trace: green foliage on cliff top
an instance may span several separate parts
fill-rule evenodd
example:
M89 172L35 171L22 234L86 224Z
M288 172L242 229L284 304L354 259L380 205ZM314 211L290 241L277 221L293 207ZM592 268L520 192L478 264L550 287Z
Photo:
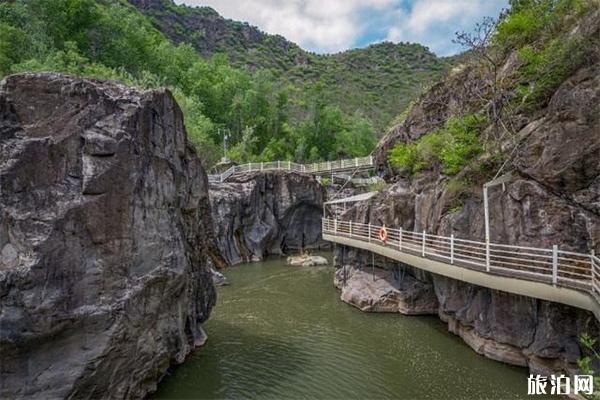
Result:
M17 0L0 3L0 76L22 71L55 71L91 77L114 79L143 88L170 87L184 111L186 125L191 141L198 146L200 157L209 165L219 158L223 130L229 131L231 154L236 161L285 159L290 158L300 161L310 161L367 155L375 143L375 134L370 122L358 112L349 114L328 103L322 86L315 84L300 89L279 83L269 71L248 72L231 66L224 56L216 56L208 60L201 58L193 47L187 44L175 45L153 26L150 20L125 1L117 0ZM291 108L301 111L292 114Z
M543 107L562 82L590 60L592 51L598 51L598 42L594 43L571 34L572 29L582 16L597 8L599 4L593 0L511 0L511 11L498 25L493 44L504 51L517 50L521 60L525 63L519 70L521 77L517 87L517 99L528 109Z
M454 175L484 150L479 137L481 129L487 122L487 118L478 114L467 114L461 117L451 117L442 128L421 137L418 141L406 143L400 143L390 150L389 159L392 166L406 169L413 173L432 167L436 163L440 163L445 174Z

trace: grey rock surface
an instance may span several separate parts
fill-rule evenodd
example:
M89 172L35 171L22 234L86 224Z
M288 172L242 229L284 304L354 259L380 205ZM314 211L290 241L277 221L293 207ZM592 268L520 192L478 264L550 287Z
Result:
M329 264L328 260L324 257L315 255L299 255L297 256L292 256L288 257L286 261L287 265L296 266L310 267L315 266L325 266Z
M0 85L0 398L140 398L153 389L171 364L182 362L194 347L206 340L200 324L208 318L215 301L215 292L207 262L206 242L212 237L207 178L196 153L187 142L181 111L169 91L138 91L117 84L50 74L26 74L7 77Z
M438 302L431 282L422 281L406 274L406 267L380 268L370 268L366 266L359 268L349 265L337 269L334 278L334 284L340 291L341 300L358 308L363 311L372 312L384 312L399 313L407 315L427 315L434 314L438 308Z
M512 154L508 168L514 175L504 189L500 185L489 192L491 240L497 243L549 248L556 243L563 250L587 253L600 250L600 123L598 116L600 100L600 62L596 54L592 63L575 72L562 83L546 104L536 111L514 116L513 120L519 144ZM483 90L472 68L467 67L423 95L405 121L382 139L374 155L380 172L387 177L389 186L377 196L348 210L342 218L408 230L481 241L485 239L482 184L493 176L479 175L466 167L454 177L447 177L437 164L413 176L404 171L392 169L387 160L388 152L396 143L413 141L440 127L449 116L479 111L471 93ZM600 338L600 324L590 312L562 305L478 287L435 275L424 277L412 270L402 280L431 282L439 307L436 312L448 324L449 330L459 335L478 352L494 359L528 367L533 371L573 371L577 369L576 359L583 354L577 339L583 333ZM339 277L343 265L370 270L370 255L339 246L335 259ZM586 26L589 35L598 38L600 13L596 12ZM511 55L502 68L502 79L509 79L510 71L515 68L515 59ZM383 268L407 268L402 265L379 260L375 263ZM365 292L373 294L375 304L385 299L369 287ZM429 294L429 286L423 285L424 295ZM411 296L416 287L408 285Z
M215 231L216 244L223 257L231 264L261 260L269 255L282 255L289 251L303 249L313 249L327 246L321 236L321 219L323 204L326 197L325 189L313 178L309 175L279 171L255 172L234 176L224 183L211 183L210 194Z

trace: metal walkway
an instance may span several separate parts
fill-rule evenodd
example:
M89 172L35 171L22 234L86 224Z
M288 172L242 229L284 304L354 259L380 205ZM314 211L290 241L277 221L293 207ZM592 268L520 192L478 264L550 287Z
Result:
M551 249L547 249L481 242L429 234L425 232L414 232L398 229L386 228L388 236L386 243L379 239L380 226L333 219L323 218L322 223L323 236L325 240L370 251L433 273L477 285L520 295L561 303L591 311L600 321L600 259L594 255L560 250L555 246Z
M279 170L306 173L314 175L324 175L361 170L369 170L373 168L373 156L332 161L309 164L300 164L289 161L281 161L254 163L250 163L231 167L221 174L208 176L210 182L225 182L229 177L243 173L250 172Z

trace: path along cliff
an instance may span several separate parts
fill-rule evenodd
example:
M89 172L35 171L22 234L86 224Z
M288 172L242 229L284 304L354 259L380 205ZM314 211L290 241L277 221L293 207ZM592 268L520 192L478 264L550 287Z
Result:
M562 249L585 253L600 252L600 121L598 112L600 101L600 68L598 46L600 13L591 13L570 29L568 35L588 45L586 59L563 80L545 101L532 108L517 106L514 112L504 117L514 133L486 143L489 148L502 150L497 152L487 150L455 174L450 174L439 161L432 161L416 172L390 162L389 152L397 145L428 144L422 138L447 127L448 119L474 113L491 114L490 103L481 101L491 97L488 75L480 66L468 64L428 91L417 101L404 122L389 132L381 141L375 153L379 173L387 178L388 186L376 196L349 209L342 219L446 236L483 241L485 236L482 186L502 168L513 175L513 180L490 190L490 239L497 243L549 248L558 243ZM366 311L382 311L409 314L436 314L447 323L450 331L460 336L477 352L501 361L529 367L532 371L548 373L563 370L571 373L577 369L577 359L583 355L578 337L585 333L600 339L600 324L590 312L556 304L478 287L418 270L412 267L375 257L375 281L371 273L372 255L339 245L336 249L336 283L341 289L342 299ZM498 80L504 88L522 82L523 76L519 74L525 63L517 51L509 52L498 68ZM491 116L481 128L480 141L494 136L494 120ZM515 91L504 90L502 100L493 99L507 108L514 105Z

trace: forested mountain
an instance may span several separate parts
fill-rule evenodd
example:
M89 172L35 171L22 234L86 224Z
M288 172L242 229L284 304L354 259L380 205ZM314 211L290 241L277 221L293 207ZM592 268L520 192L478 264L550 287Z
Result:
M221 146L226 133L230 150L228 156L238 162L286 159L304 162L368 155L372 150L378 138L394 116L402 111L425 83L429 84L442 74L446 64L420 45L384 43L333 55L314 55L280 37L265 34L248 25L225 20L210 9L177 6L169 0L146 0L131 4L125 0L15 0L0 3L0 78L13 73L45 71L116 80L142 88L168 87L173 91L184 113L189 138L195 143L207 165L212 165L222 155Z
M270 35L247 23L230 20L223 17L210 7L192 7L174 4L172 0L128 0L152 20L153 24L174 43L189 43L203 56L210 57L216 54L226 54L233 65L253 70L268 69L284 83L291 83L297 86L307 82L322 82L328 89L323 93L328 102L339 106L347 113L359 112L369 117L377 130L384 130L399 110L403 110L423 87L438 80L450 64L448 59L439 58L422 45L405 43L395 44L386 42L334 54L321 55L306 51L279 35Z

